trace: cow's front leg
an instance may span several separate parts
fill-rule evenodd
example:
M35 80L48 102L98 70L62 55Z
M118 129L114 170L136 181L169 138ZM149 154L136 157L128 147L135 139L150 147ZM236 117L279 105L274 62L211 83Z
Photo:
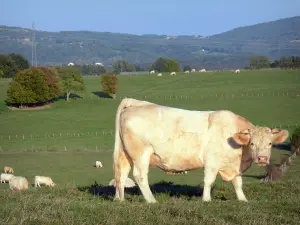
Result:
M206 202L211 201L211 193L210 195L211 190L211 186L214 182L216 178L218 171L217 169L208 167L205 167L204 174L204 187L202 200Z
M236 192L237 197L239 201L246 201L246 202L248 201L243 192L242 187L242 177L239 175L235 177L232 181L233 184Z

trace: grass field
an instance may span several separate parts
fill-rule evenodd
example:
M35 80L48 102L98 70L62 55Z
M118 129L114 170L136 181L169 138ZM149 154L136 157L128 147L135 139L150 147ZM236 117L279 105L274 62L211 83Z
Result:
M282 127L292 132L296 124L300 125L300 75L300 71L267 71L243 72L237 75L229 72L184 74L175 76L166 76L160 77L144 75L126 76L119 77L119 91L116 100L102 98L100 77L84 77L87 89L85 93L77 93L81 98L72 99L71 102L60 101L53 104L49 110L11 111L4 104L8 80L0 80L0 167L7 165L12 166L18 175L24 176L32 183L35 175L50 175L57 184L56 188L30 189L23 193L12 193L8 188L8 184L0 184L0 224L177 224L291 224L297 224L300 218L299 198L300 188L300 163L298 158L288 170L282 181L269 184L260 184L259 179L266 171L254 165L246 172L243 178L245 194L250 202L242 203L237 201L232 184L224 182L218 177L213 190L211 203L202 203L201 198L201 187L203 187L203 170L192 171L185 175L167 175L158 169L150 169L149 180L159 204L147 205L136 187L128 191L125 198L129 201L122 203L112 202L114 190L103 185L95 189L90 186L95 183L105 185L112 179L112 149L114 141L114 120L117 107L123 97L131 97L169 106L193 110L205 110L228 109L245 117L255 124ZM279 162L281 154L289 153L288 145L284 145L280 148L274 148L272 154L272 163ZM93 168L93 163L99 159L105 166L100 169Z

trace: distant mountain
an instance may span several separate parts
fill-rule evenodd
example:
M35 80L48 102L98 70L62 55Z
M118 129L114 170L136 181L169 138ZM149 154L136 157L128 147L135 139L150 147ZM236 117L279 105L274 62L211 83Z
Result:
M226 32L207 37L203 36L190 36L186 35L178 36L156 35L136 35L105 32L79 31L66 31L56 32L36 31L37 55L39 65L60 65L72 62L79 64L100 62L107 66L111 65L113 61L120 59L124 59L131 63L147 67L159 57L168 57L177 59L182 66L187 65L197 68L217 69L232 68L243 68L248 62L249 55L263 55L267 56L271 59L276 59L282 56L300 56L300 16L298 16L254 25L237 28ZM31 60L31 54L32 44L31 39L32 33L30 29L15 27L0 26L0 53L19 53L24 55L27 59Z

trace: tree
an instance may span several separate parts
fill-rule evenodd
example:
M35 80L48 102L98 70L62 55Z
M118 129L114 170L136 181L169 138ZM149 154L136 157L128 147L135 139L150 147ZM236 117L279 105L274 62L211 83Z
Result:
M118 79L116 75L114 73L110 72L111 73L107 73L101 76L101 83L103 92L110 95L112 94L113 95L113 99L115 99L117 90L118 90Z
M20 70L9 84L7 92L7 102L18 105L30 104L43 103L47 102L51 99L51 95L49 91L49 88L47 84L44 72L37 68L32 68L24 70Z
M186 65L183 67L183 71L191 71L191 66L187 65Z
M267 57L265 56L251 56L250 59L250 63L249 68L252 69L257 69L268 68L270 67L270 63Z
M21 70L30 68L31 65L30 64L28 60L23 56L19 54L13 54L15 53L9 55L14 62L16 63L18 70Z
M62 94L62 90L59 84L59 79L58 72L56 68L46 67L35 67L38 69L42 71L45 75L46 83L49 88L49 96L51 99L59 96Z
M77 68L73 67L60 67L62 68L57 68L58 73L61 79L62 87L63 90L66 94L66 101L69 101L69 97L72 91L84 91L85 87L83 77L82 79L82 74Z
M0 54L0 70L2 70L5 78L9 78L13 77L18 70L18 68L14 60L8 55L4 54Z
M132 72L136 71L136 70L135 66L128 63L127 61L123 60L119 60L113 63L113 71L117 74L119 74L121 72Z
M154 62L150 68L150 70L154 70L158 72L178 72L180 71L180 67L179 63L175 60L173 59L169 59L160 57Z

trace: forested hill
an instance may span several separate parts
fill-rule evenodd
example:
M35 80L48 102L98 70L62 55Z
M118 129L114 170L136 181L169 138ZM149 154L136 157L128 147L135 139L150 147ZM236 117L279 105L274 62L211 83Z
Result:
M37 53L38 65L59 65L71 62L79 64L101 62L106 66L110 66L114 60L125 59L130 63L144 66L148 66L159 57L170 57L178 60L182 66L187 65L197 68L217 69L232 68L243 68L248 62L249 55L263 55L267 56L271 59L275 59L283 56L300 56L300 16L238 28L226 32L207 37L199 35L195 36L137 35L103 32L81 31L66 31L56 32L36 31ZM27 59L31 60L31 39L32 33L30 29L15 27L0 26L0 53L16 53L23 54Z

